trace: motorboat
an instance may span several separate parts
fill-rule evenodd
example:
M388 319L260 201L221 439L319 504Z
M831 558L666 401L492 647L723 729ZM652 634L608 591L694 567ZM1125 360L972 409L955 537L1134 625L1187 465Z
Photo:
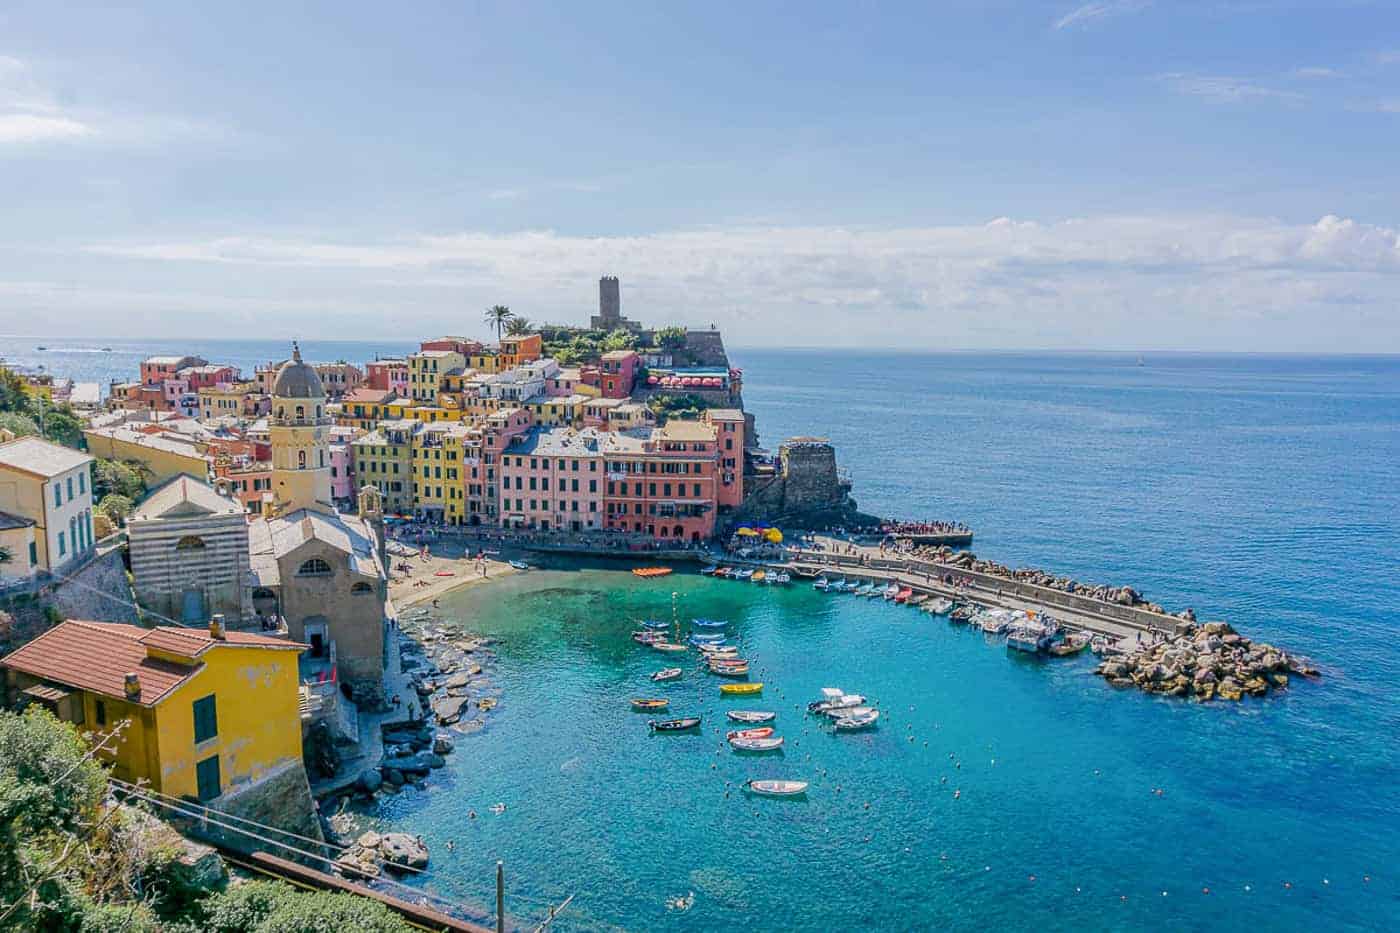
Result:
M669 628L671 624L664 621L654 620L645 620L640 623L644 628L659 631L663 631Z
M788 572L784 571L773 574L769 574L768 583L774 585L787 585L791 583L791 576Z
M930 599L930 594L924 593L918 593L909 598L907 602L908 605L916 607L920 606Z
M894 599L900 591L900 586L896 583L891 582L881 592L882 598L889 600Z
M822 591L829 591L832 582L823 576L817 578L813 583L813 588Z
M687 641L697 646L704 645L719 645L723 643L727 640L727 636L722 633L697 633L689 634Z
M868 582L863 584L855 591L855 595L863 597L867 597L871 595L875 588L875 584Z
M901 604L907 603L913 593L912 587L901 587L893 598L893 602Z
M708 669L710 673L718 676L735 678L746 677L750 671L749 665L746 663L738 665L717 665L711 664Z
M839 707L824 711L824 715L834 720L835 719L862 715L875 709L874 707L861 705L853 707Z
M952 611L953 607L953 602L945 598L933 598L924 604L923 608L930 613L936 615L943 615Z
M726 739L730 741L737 739L767 738L775 732L774 728L769 726L738 730L732 730L726 733Z
M861 715L853 715L836 719L834 725L835 731L856 731L869 728L875 725L879 718L880 712L872 709Z
M1049 646L1047 650L1050 655L1056 657L1064 657L1079 654L1088 647L1091 639L1087 633L1081 632L1075 632L1066 636L1060 641Z
M856 694L828 698L808 704L808 713L827 713L831 711L862 706L865 702L866 697Z
M667 708L669 704L669 700L665 698L646 698L644 699L635 699L631 700L631 705L634 710L643 711L659 711Z
M651 730L657 732L678 732L697 728L701 723L701 717L684 717L669 720L657 721L649 721L648 725Z
M665 632L646 630L632 632L632 639L639 644L650 645L660 642L665 642L667 638Z
M753 793L765 796L784 797L793 797L805 794L809 786L808 782L783 780L750 780L744 783L744 787Z
M527 571L531 569L530 565L521 560L510 560L508 563L513 569L521 571Z
M848 593L856 593L862 584L859 580L850 580L845 583L844 589Z
M650 678L653 682L663 682L678 679L682 676L683 672L681 668L666 668L653 673Z
M712 576L720 569L717 565L709 565L701 568L699 571L700 575Z
M724 684L719 687L719 690L722 695L752 695L761 693L764 685L762 682L752 682L748 683L740 683Z
M732 721L743 723L761 723L773 721L776 717L776 712L768 711L744 710L730 710L726 712L726 717Z
M951 622L960 624L969 623L976 612L975 608L969 605L960 605L950 610L949 617Z
M743 569L734 574L734 579L746 581L752 578L755 570L749 569Z
M667 567L638 567L631 570L632 574L638 577L645 578L652 578L665 576L673 573L673 568Z
M839 578L830 581L828 586L827 591L831 593L842 593L846 592L846 580L843 578Z
M738 650L738 646L725 644L700 644L697 647L703 658L707 659L722 658L737 658Z
M785 741L782 737L765 737L763 738L735 739L730 740L731 747L740 752L768 752L780 749Z
M729 625L728 620L714 620L708 619L696 618L692 620L692 625L703 628L721 628Z

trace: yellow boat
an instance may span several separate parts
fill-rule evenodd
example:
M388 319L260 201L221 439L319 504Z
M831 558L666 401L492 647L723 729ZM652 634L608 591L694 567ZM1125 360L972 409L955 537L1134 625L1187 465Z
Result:
M719 689L722 695L748 695L760 693L763 687L762 681L755 683L737 683L721 685Z
M635 710L644 711L651 711L665 709L669 704L669 699L631 699L631 705Z

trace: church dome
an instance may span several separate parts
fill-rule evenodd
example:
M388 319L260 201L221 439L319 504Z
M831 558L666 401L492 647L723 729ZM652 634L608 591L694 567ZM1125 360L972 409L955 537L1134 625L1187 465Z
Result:
M272 396L280 398L324 398L325 394L320 378L312 366L302 361L298 345L294 342L292 359L286 362L279 368L273 387Z

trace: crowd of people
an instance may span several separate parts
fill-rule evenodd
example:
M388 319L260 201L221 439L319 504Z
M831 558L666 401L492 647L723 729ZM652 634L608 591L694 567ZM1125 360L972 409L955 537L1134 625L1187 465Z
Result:
M880 532L887 536L922 536L952 534L967 534L972 530L962 522L936 521L930 521L911 521L887 522L880 525Z

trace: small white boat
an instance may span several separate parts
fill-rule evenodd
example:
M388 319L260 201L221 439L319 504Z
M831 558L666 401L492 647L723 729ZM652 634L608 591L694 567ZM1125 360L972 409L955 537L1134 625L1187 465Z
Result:
M702 575L714 575L719 568L717 565L711 565L700 568L699 573Z
M656 682L660 682L672 680L680 678L683 673L682 668L666 668L652 674L650 679Z
M866 706L840 707L824 711L824 714L834 720L839 718L860 717L876 710L874 707Z
M734 576L734 579L748 581L754 576L754 570L750 569L739 570Z
M861 715L844 716L835 720L834 727L837 731L856 731L872 727L877 721L880 715L878 710L871 709Z
M881 594L884 599L891 600L895 598L899 594L901 587L896 583L892 582L881 591Z
M808 705L808 712L813 713L827 713L834 710L854 708L865 704L866 699L863 695L853 694L814 702Z
M510 567L517 570L524 571L530 570L532 567L523 561L517 560L512 560L508 562Z
M679 644L668 642L654 642L649 646L655 650L665 652L683 652L688 650L687 646L683 644Z
M944 598L934 598L925 603L923 607L927 612L936 615L944 615L950 612L953 608L953 604L951 600Z
M771 711L729 710L725 714L731 721L748 724L764 723L773 721L776 717L776 713Z
M805 794L809 786L808 782L802 781L774 780L751 780L746 782L744 786L753 793L766 796L783 797L790 797Z
M736 751L753 752L765 752L780 749L785 740L781 737L760 737L758 738L737 738L729 740L731 745Z
M813 582L813 588L820 591L826 591L830 588L831 583L824 575Z

